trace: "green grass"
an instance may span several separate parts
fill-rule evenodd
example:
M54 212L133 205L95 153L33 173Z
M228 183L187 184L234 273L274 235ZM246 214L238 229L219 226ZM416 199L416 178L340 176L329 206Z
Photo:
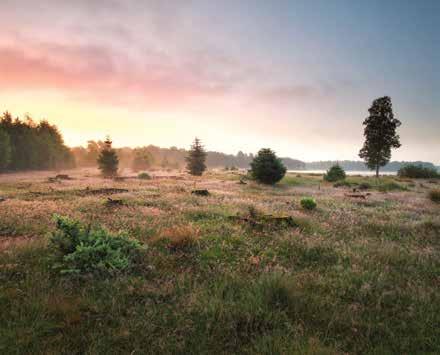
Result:
M285 175L285 177L280 181L279 185L294 186L315 186L320 184L321 176L310 176L302 174L295 174L289 173Z
M378 179L373 177L348 176L345 181L348 187L348 184L353 187L360 188L367 187L367 189L373 189L383 192L408 191L408 185L412 182L410 181L409 183L401 181L402 180L392 176L383 176Z
M364 201L345 199L339 189L317 177L288 175L277 187L267 187L254 184L241 185L217 173L203 178L198 184L212 191L210 198L198 198L190 195L192 181L163 182L134 180L127 183L130 193L123 194L125 205L109 208L105 206L106 196L77 196L73 200L68 192L52 194L57 199L28 196L29 200L21 199L27 188L14 190L8 182L8 200L0 204L0 239L33 235L29 242L0 250L0 354L206 354L414 354L439 353L440 298L437 283L440 272L440 215L438 205L430 202L425 190L417 186L408 190L398 189L386 194L388 183L406 184L391 177L381 178L347 177L351 183L369 182L371 195ZM116 235L123 231L147 247L136 261L136 267L109 277L87 274L80 278L61 274L53 269L53 249L46 236L57 228L51 217L55 213L63 213L85 224L100 225ZM261 215L292 216L296 225L275 225L262 221L258 227L230 216L249 216L249 205ZM312 196L320 207L312 212L303 211L299 202L302 196ZM44 184L34 180L32 189L43 188ZM89 184L99 186L102 182L98 180ZM73 192L83 187L69 187Z

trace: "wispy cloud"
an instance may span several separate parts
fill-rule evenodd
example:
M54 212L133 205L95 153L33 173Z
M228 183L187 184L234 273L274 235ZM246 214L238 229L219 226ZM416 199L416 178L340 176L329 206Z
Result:
M19 46L0 46L0 65L2 69L0 84L4 90L29 89L38 89L43 90L52 89L61 90L73 94L91 95L101 99L112 100L116 98L123 101L124 96L128 101L139 100L144 101L146 105L165 103L172 105L189 98L201 96L221 95L228 92L245 80L247 75L247 70L232 58L220 54L201 51L195 51L185 58L175 58L163 51L144 49L132 56L122 50L97 45L38 43L30 41Z

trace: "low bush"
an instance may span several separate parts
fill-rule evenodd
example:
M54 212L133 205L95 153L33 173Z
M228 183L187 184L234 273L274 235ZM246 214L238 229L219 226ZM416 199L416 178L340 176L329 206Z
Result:
M370 187L372 187L370 183L366 182L363 182L359 184L358 188L361 190L367 190L372 188Z
M347 177L346 176L345 172L342 167L337 164L336 164L329 169L325 175L324 173L324 180L325 180L329 182L334 182L339 180L343 180Z
M136 262L139 258L142 247L140 243L134 240L128 238L127 234L113 234L101 227L82 226L79 222L69 218L55 215L56 227L56 231L52 233L50 240L52 247L56 250L54 268L65 274L97 273L102 274L113 274L127 270L134 266Z
M431 200L432 201L436 203L440 203L440 189L434 189L429 192L429 197Z
M138 178L141 179L146 180L150 180L151 178L151 177L148 173L144 172L143 172L139 174L138 173Z
M301 198L300 204L301 202L301 205L304 209L311 210L315 209L317 205L314 199L310 197L306 197L302 199Z
M399 169L398 174L399 177L408 178L440 178L440 175L435 168L423 167L425 166L410 164L412 165L407 165Z
M333 186L337 188L340 187L351 187L352 185L351 183L345 180L340 181L336 182Z

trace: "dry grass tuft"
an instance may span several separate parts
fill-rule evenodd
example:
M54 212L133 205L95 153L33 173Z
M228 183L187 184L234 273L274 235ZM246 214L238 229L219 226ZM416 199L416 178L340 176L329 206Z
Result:
M153 238L153 243L160 241L165 240L169 249L176 251L180 251L187 250L193 247L198 243L200 236L200 229L189 224L187 225L183 225L167 228L162 231L159 236Z

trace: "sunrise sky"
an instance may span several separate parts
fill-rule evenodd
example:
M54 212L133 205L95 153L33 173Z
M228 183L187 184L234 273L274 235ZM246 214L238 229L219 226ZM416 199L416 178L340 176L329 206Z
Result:
M101 139L109 133L117 146L149 145L188 147L196 134L205 142L207 149L233 153L238 151L255 152L262 147L271 147L280 155L304 160L355 159L363 141L362 122L373 99L387 94L392 97L396 117L403 121L400 131L402 147L393 153L393 160L424 160L440 164L440 0L357 1L347 0L279 1L255 0L189 1L89 0L0 0L0 109L20 116L28 112L37 119L44 118L58 125L69 145L84 145L88 139Z

